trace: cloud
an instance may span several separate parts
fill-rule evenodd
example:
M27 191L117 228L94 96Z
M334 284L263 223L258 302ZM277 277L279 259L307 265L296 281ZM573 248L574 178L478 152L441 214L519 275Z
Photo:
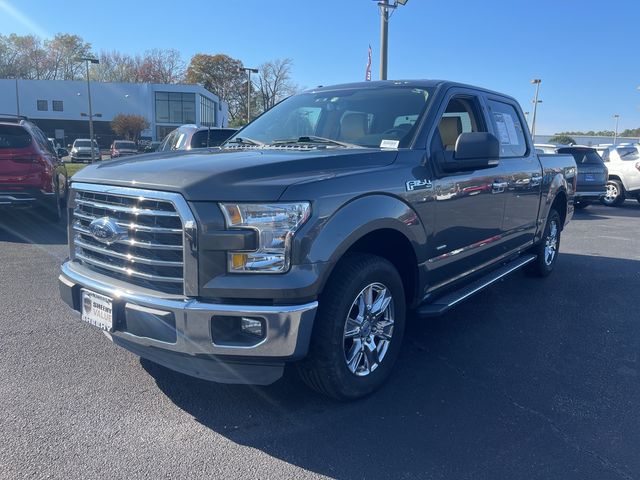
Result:
M0 12L5 12L10 17L27 29L31 33L43 38L50 38L51 36L47 31L42 28L35 22L5 0L0 0Z

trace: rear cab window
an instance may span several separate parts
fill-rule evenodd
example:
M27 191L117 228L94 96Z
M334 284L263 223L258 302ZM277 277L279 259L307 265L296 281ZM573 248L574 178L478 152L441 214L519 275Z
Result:
M587 149L559 148L558 151L559 154L571 154L574 158L577 165L588 165L598 165L603 163L603 159L598 154L595 150Z
M21 149L29 147L32 143L32 137L26 129L20 126L14 125L0 125L0 150L15 149Z
M524 128L519 115L515 107L511 104L500 101L489 99L487 103L489 107L491 121L497 138L500 144L500 158L517 157L522 157L526 155L527 149L527 143Z

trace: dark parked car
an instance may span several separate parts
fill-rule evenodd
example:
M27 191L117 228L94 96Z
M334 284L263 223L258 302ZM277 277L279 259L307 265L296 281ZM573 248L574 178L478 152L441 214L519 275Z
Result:
M59 158L67 155L66 149L60 149L56 152L43 132L32 123L26 120L7 119L0 119L0 208L34 207L45 217L55 221L60 220L67 193L67 177L66 168Z
M607 182L608 174L607 167L595 148L583 146L571 146L569 147L559 147L556 151L560 154L571 154L574 158L576 162L578 172L577 179L577 186L575 196L575 207L578 209L586 208L589 204L600 200L605 196L607 189Z
M110 155L111 159L125 156L135 155L138 154L138 149L136 143L132 141L120 140L115 140L112 144L110 148Z
M157 150L162 151L189 150L199 148L215 147L220 145L232 136L238 130L231 128L217 128L199 127L195 125L183 125L169 133Z
M562 229L572 217L576 167L572 155L537 155L519 104L509 96L457 83L423 80L370 82L322 87L290 97L251 122L220 148L158 153L85 168L74 176L69 206L71 258L62 265L60 296L88 322L109 332L110 340L142 357L183 373L218 382L269 384L281 377L288 362L312 388L338 399L354 399L371 393L391 375L402 346L407 308L423 316L438 315L523 266L538 276L549 276L556 264Z

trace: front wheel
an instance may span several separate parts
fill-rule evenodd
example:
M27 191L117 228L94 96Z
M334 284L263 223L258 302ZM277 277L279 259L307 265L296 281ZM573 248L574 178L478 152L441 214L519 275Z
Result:
M553 270L557 259L560 242L561 232L561 220L559 214L555 209L551 209L548 216L543 236L538 245L533 248L532 253L536 254L536 259L527 265L527 269L529 273L542 277L548 276Z
M378 256L366 254L349 254L337 266L319 300L319 305L308 357L298 364L298 371L303 381L319 392L339 400L352 400L368 395L378 388L390 374L400 351L404 331L406 307L403 285L399 274L391 263Z

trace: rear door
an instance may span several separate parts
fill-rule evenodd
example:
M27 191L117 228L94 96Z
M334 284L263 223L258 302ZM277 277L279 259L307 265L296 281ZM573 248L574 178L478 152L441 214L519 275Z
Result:
M532 242L536 233L542 183L542 170L540 162L531 143L521 111L516 102L506 97L487 95L487 104L491 127L500 144L500 162L503 179L502 184L505 191L505 211L501 231L503 253L507 253L525 246Z
M32 137L28 131L20 125L0 124L0 184L19 184L25 181L27 177L35 171L35 150Z
M506 188L500 187L505 181L501 165L478 170L452 173L439 173L433 183L433 206L423 204L422 211L435 210L434 234L429 246L429 260L427 265L432 288L437 288L493 262L500 255L500 236L505 203ZM437 171L439 162L454 154L455 144L460 134L468 132L489 132L487 121L483 113L484 105L481 95L472 90L456 88L451 90L440 108L438 125L429 143L429 155Z

